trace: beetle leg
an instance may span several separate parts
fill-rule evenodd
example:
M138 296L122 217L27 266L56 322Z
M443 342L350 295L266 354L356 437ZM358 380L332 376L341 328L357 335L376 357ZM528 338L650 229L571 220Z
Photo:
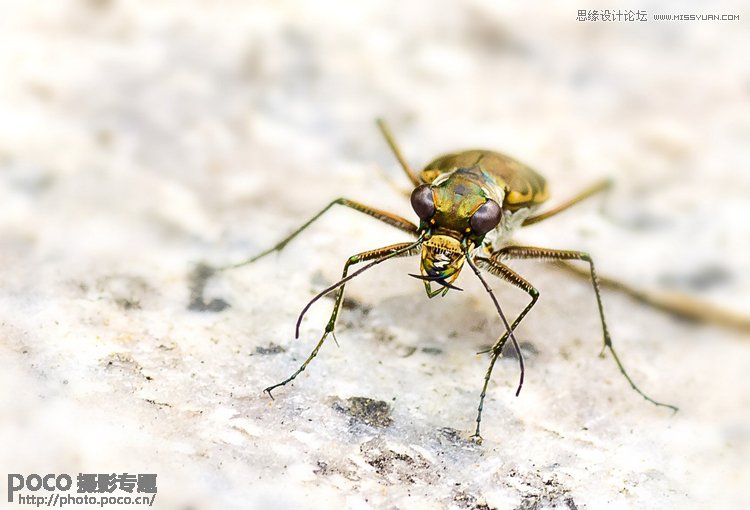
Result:
M523 222L522 226L527 226L544 220L566 210L572 206L598 193L609 189L612 185L612 181L608 179L605 179L593 185L567 201L548 211L528 218Z
M487 258L479 257L475 259L478 266L482 268L525 291L532 298L529 303L513 322L509 330L506 331L487 352L491 352L491 360L485 375L482 391L480 397L476 422L477 423L475 432L471 439L481 444L480 425L484 402L486 395L488 386L495 363L500 356L511 331L515 331L516 328L526 315L536 303L540 294L535 287L522 277L510 268L494 258ZM519 351L519 361L523 367L521 354ZM520 392L520 384L518 389Z
M632 388L646 400L657 406L667 407L676 412L678 408L672 405L659 402L653 399L640 390L628 374L614 349L605 319L599 284L593 261L589 254L584 252L520 246L509 246L501 249L493 255L493 259L499 260L506 259L530 259L559 261L564 260L577 260L584 261L589 264L591 279L595 294L603 333L603 340L602 355L605 349L609 349L620 371Z
M374 259L384 259L416 255L421 248L419 241L416 243L410 242L400 243L376 249L363 252L349 257L344 266L342 278L339 282L333 310L322 336L310 354L303 363L291 376L277 384L267 387L264 391L272 397L271 392L278 387L286 385L293 380L302 372L318 353L328 335L333 334L336 320L343 300L345 284L341 282L346 280L349 268L352 265ZM313 301L322 295L320 293ZM303 312L307 310L309 303ZM299 328L299 320L296 327ZM355 272L352 276L356 276Z
M218 268L222 270L226 269L235 268L250 264L275 251L281 251L287 244L335 205L342 205L363 213L394 227L416 236L418 232L418 227L411 222L397 215L378 209L367 206L355 201L344 198L338 198L330 203L313 217L289 235L274 246L250 258L238 263Z

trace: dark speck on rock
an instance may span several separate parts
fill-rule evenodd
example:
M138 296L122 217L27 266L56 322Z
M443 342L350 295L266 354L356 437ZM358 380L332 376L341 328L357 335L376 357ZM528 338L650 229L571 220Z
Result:
M257 346L255 350L255 354L266 355L273 354L277 354L281 353L286 352L286 349L279 345L275 343L271 342L266 346Z
M433 355L443 354L443 350L439 348L435 347L425 347L421 349L423 353Z
M105 276L99 279L96 284L96 288L102 296L110 300L123 310L136 310L142 308L142 302L146 300L155 293L154 289L149 286L145 279L137 276L122 274L114 274Z
M667 287L674 288L681 288L694 291L706 291L723 286L732 280L732 274L724 267L717 265L707 265L689 272L681 274L668 274L663 276L659 279L661 284Z
M437 430L437 439L439 443L445 447L449 446L474 449L477 445L461 432L460 431L450 427L443 427Z
M373 427L382 428L388 427L392 424L391 411L391 407L387 402L380 400L376 400L366 397L351 397L345 400L335 397L331 406L338 411L349 415L352 419L351 425L356 421Z
M474 510L490 510L496 507L491 507L486 503L484 501L480 501L476 496L469 494L463 491L459 491L454 494L453 500L460 508Z
M423 456L416 452L397 444L393 444L380 437L376 437L360 445L360 452L365 461L374 468L385 484L390 485L419 484L423 486L433 484L439 476L434 472L433 467Z
M224 299L213 299L207 302L204 296L205 288L208 281L215 272L215 269L205 264L198 264L189 276L190 288L190 300L188 306L188 310L192 311L207 312L220 312L231 306Z

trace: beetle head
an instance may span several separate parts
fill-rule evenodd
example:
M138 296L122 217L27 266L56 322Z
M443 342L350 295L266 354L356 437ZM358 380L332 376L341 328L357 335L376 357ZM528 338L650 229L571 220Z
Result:
M430 184L422 184L415 189L411 196L412 207L420 218L420 232L424 237L421 258L420 275L411 275L425 281L426 292L430 298L440 294L444 295L451 289L462 290L452 284L460 273L468 253L483 242L484 236L498 225L502 217L502 210L496 201L487 197L484 188L479 185L469 172L458 170L446 178ZM439 288L432 290L431 282L439 284Z

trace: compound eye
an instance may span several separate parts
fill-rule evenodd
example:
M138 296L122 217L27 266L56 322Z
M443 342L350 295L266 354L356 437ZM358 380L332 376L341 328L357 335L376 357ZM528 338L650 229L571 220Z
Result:
M473 232L478 235L483 235L495 228L500 222L502 215L501 207L494 201L488 199L485 203L480 206L470 219L470 225Z
M411 195L411 204L414 210L421 220L426 220L433 216L435 212L435 207L432 190L428 184L423 184L414 189Z

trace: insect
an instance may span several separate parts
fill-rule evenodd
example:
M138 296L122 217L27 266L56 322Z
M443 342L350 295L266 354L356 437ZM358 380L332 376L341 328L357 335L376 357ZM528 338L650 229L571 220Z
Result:
M515 259L532 259L552 261L581 261L588 264L603 333L602 353L608 348L624 378L636 392L652 404L677 410L675 406L658 402L641 391L628 374L614 348L606 322L593 259L586 252L514 245L509 238L515 230L547 219L610 186L608 181L597 183L573 198L545 212L537 214L536 209L548 199L548 191L545 179L529 167L504 154L488 150L470 150L443 155L428 163L418 175L407 162L388 127L381 119L377 125L406 175L415 187L410 198L412 206L419 219L418 224L391 213L344 198L334 200L309 220L273 247L232 267L250 264L269 254L280 250L335 205L351 208L412 235L415 241L398 243L352 255L345 262L341 279L318 294L304 307L297 320L295 334L298 338L302 318L313 303L330 292L337 291L331 316L318 343L300 367L288 377L264 389L272 398L272 391L293 381L317 355L329 335L334 336L335 323L342 304L346 282L377 264L393 258L420 255L419 273L410 275L422 280L429 299L459 289L454 283L466 264L480 281L492 300L504 326L504 331L490 349L482 353L490 353L490 362L485 374L477 408L476 427L471 439L481 444L480 427L485 398L493 369L509 338L519 357L520 377L516 395L520 393L524 375L523 359L514 332L520 323L537 302L540 294L534 286L508 266L504 261ZM530 301L510 324L506 318L496 297L480 269L519 288L528 294ZM366 262L364 266L350 274L350 267Z

